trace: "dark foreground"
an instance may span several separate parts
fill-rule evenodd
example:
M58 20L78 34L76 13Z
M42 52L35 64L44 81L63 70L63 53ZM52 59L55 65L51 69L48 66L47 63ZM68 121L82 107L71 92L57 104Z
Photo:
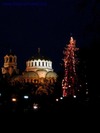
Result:
M89 113L90 110L98 109L98 106L100 102L100 99L94 100L93 100L89 98L82 99L72 98L67 98L59 97L61 98L51 99L40 99L36 101L23 101L19 102L15 101L11 102L4 101L0 103L0 113L6 113L10 112L14 113L18 112L25 113L31 113L44 112L48 113L55 112L55 113L62 112L60 113L65 112L73 112L73 111L77 113L83 111Z

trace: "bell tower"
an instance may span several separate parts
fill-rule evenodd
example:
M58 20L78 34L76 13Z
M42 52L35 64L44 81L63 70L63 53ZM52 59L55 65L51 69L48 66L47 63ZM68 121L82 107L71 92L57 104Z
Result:
M8 74L11 76L13 74L18 74L17 63L17 56L14 54L13 54L11 50L10 50L9 54L5 55L4 58L4 64L2 68L2 73L3 75Z

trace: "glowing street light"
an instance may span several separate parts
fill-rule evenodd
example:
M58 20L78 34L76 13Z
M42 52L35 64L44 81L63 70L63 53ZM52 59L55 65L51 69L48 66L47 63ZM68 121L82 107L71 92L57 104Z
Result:
M76 98L76 95L74 95L73 98Z
M24 99L28 99L30 97L28 95L24 95Z
M16 102L18 100L16 98L12 98L12 102Z

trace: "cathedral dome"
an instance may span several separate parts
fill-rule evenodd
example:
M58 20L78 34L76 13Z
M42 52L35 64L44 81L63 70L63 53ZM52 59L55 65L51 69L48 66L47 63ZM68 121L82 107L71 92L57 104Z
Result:
M40 69L43 69L47 71L53 71L52 66L52 60L51 62L49 58L48 60L48 58L41 55L39 51L38 54L36 56L32 56L31 58L26 61L26 71L36 71Z
M36 72L30 71L28 72L24 72L23 75L24 77L29 78L39 78L38 74Z
M56 79L57 78L57 74L55 72L51 71L46 74L46 78L55 78Z

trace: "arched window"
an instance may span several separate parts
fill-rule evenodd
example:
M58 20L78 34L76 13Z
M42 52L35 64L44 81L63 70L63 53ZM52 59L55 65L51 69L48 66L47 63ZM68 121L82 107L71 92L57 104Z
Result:
M12 57L10 57L9 60L9 62L12 62Z
M7 63L8 61L8 57L7 57L5 62Z
M40 67L40 63L39 61L39 65Z
M32 61L32 65L33 67L33 63Z
M42 66L44 66L44 62L42 62Z
M47 63L46 61L46 65L47 67Z
M37 66L37 62L35 62L35 66Z

